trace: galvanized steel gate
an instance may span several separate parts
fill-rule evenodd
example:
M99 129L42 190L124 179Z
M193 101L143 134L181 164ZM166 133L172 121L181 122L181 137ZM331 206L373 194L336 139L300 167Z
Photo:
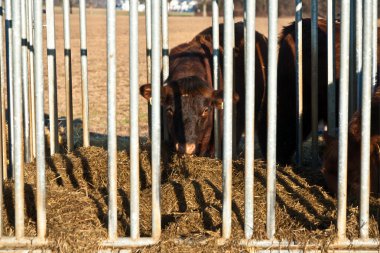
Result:
M39 247L46 245L46 203L44 121L44 86L42 34L42 0L5 0L5 46L3 42L3 27L0 26L1 121L2 177L6 178L12 176L15 180L15 237L7 238L0 235L0 249ZM379 240L369 238L369 157L371 93L376 80L377 20L377 0L355 1L341 0L341 53L339 121L339 170L337 239L328 249L342 252L349 251L370 252L379 250ZM131 197L130 204L131 232L129 238L120 238L117 234L117 200L116 81L116 0L107 0L107 51L108 73L107 87L108 105L108 178L109 205L108 218L108 239L102 243L103 250L126 249L159 243L161 233L160 182L161 126L160 106L161 66L164 79L168 76L168 54L167 1L146 0L148 79L152 84L151 116L152 163L152 236L145 238L140 237L139 226L139 157L138 100L139 96L138 69L138 0L130 0L130 70L130 102L130 143ZM292 242L277 241L275 237L276 169L276 128L278 5L277 1L269 0L268 102L267 209L267 241L258 241L253 238L254 218L253 210L254 202L253 188L254 182L254 114L254 99L255 31L255 0L245 0L245 38L246 96L252 99L246 99L245 162L245 237L240 241L242 245L261 252L299 252L307 250L315 252L322 251L319 245L298 245ZM224 93L223 172L223 226L220 244L231 237L232 170L233 86L233 0L224 0ZM360 239L349 242L346 238L347 161L347 139L349 108L351 113L357 108L361 108L362 117L360 221ZM57 99L54 0L46 0L48 72L51 156L57 152ZM24 238L24 201L23 164L35 158L37 162L38 175L37 186L37 238ZM335 81L334 39L335 1L328 0L328 84L331 88L328 95L329 121L328 131L332 136L335 132ZM317 35L318 1L312 0L312 87L313 165L316 166L318 112L317 67L318 42ZM302 21L302 0L296 0L297 97L297 163L301 164L302 108ZM71 58L69 16L69 0L64 0L65 70L68 151L73 150ZM80 1L82 84L84 146L89 146L87 64L85 0ZM213 11L214 87L218 88L218 51L219 45L218 16L219 0L212 0ZM7 164L5 138L5 78L7 82L9 113L9 168ZM216 156L221 157L220 143L216 143ZM357 83L349 82L350 77L356 76ZM4 47L6 52L6 62L3 53Z

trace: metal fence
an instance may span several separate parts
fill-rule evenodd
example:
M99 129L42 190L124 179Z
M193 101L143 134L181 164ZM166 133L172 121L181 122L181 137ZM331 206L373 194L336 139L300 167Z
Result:
M33 7L31 1L5 1L6 19L5 31L7 44L3 44L2 27L0 37L1 97L2 112L1 117L1 150L2 157L1 166L1 178L13 177L15 189L15 237L9 237L3 236L3 220L0 216L1 233L0 238L0 249L11 250L20 248L43 247L46 243L46 195L45 170L44 113L43 107L44 99L44 89L42 27L42 1L35 1ZM30 97L35 97L35 134L36 147L37 183L36 191L37 229L37 237L25 237L24 220L24 163L29 162L31 157L30 126ZM35 96L31 92L28 77L28 44L30 51L32 39L35 45L34 50L34 60L30 66L34 66ZM5 69L7 73L7 85L9 140L9 157L6 156L5 95L4 91ZM34 10L34 38L28 37L27 27L31 27L29 18L32 14L30 10ZM3 195L3 180L1 180L0 203L2 205ZM4 48L6 52L6 64L7 68L4 68ZM1 5L0 11L3 18L3 9ZM7 168L7 158L10 164Z
M339 178L337 232L337 240L329 245L329 249L337 251L378 251L379 243L375 238L370 239L368 231L369 217L369 154L371 89L373 82L376 60L374 51L377 46L377 39L372 39L377 29L373 25L377 19L372 9L378 4L373 1L356 1L356 17L350 11L350 1L341 0L341 35L339 113ZM305 250L322 251L321 245L298 245L293 242L275 240L276 174L276 123L277 71L278 5L276 0L269 0L269 9L268 99L267 188L267 240L261 241L253 239L254 221L254 197L253 193L254 177L254 117L254 90L255 40L255 1L245 1L245 36L246 88L245 173L245 237L240 241L242 245L264 252L300 252ZM148 39L147 44L152 43L152 48L148 47L148 80L152 80L152 168L153 174L152 199L152 238L140 238L138 230L138 163L135 159L131 164L131 238L119 238L116 234L116 158L114 123L114 105L109 104L109 148L109 179L109 192L110 196L109 205L109 238L102 246L124 248L135 247L157 243L160 235L160 139L160 85L161 81L160 76L160 3L152 1L152 8L146 11ZM232 154L233 106L232 102L233 82L233 0L224 0L224 79L223 180L223 222L221 243L231 237ZM360 219L360 239L351 241L346 238L347 172L347 148L348 116L349 101L353 109L362 108L362 161ZM318 16L318 2L314 0L312 4L312 99L313 167L317 166L318 146L318 30L317 26ZM336 127L335 112L335 25L335 0L328 2L328 88L329 133L334 136ZM297 121L298 135L297 148L297 163L301 165L302 159L302 1L296 0L297 95ZM115 101L114 86L114 42L115 13L113 1L108 4L109 76L109 101ZM219 45L218 16L219 2L213 0L213 28L214 88L218 88L218 51ZM130 1L130 51L137 50L136 40L137 12L137 1ZM355 72L357 85L352 86L361 96L356 98L361 102L349 100L350 63L354 62L349 56L356 58ZM139 103L132 98L137 95L137 81L131 75L131 117L137 117L135 109ZM356 54L350 54L350 40L356 26ZM166 12L161 12L163 23L162 32L166 31ZM139 145L131 140L131 152L137 152ZM138 139L138 131L131 131L131 139ZM216 138L216 157L219 151L219 138ZM134 62L137 55L131 54L130 62ZM167 76L166 66L163 65L164 76ZM167 50L165 37L162 47ZM362 14L361 5L364 4L364 14ZM361 66L362 58L363 54L363 69ZM363 85L363 93L359 92Z
M43 2L39 0L5 0L5 31L0 25L1 129L1 178L13 177L15 181L15 237L4 237L1 232L3 223L0 215L0 249L39 247L46 245L46 194L45 171L43 38ZM371 95L376 82L377 60L377 0L355 1L355 14L349 0L341 0L341 35L339 109L339 138L337 238L328 248L337 251L379 251L379 241L369 237L369 202ZM129 16L130 34L130 74L130 163L131 189L130 212L131 228L130 237L119 237L117 232L117 159L116 106L116 0L107 0L107 48L108 78L107 82L108 112L108 238L101 244L104 249L123 248L127 249L159 243L161 232L160 181L161 139L161 117L160 92L162 81L169 76L167 1L146 1L146 16L148 79L152 84L151 115L152 165L152 237L140 237L139 206L139 135L138 118L139 114L138 21L138 0L130 0ZM276 229L275 218L276 192L277 65L278 49L278 0L269 0L268 13L269 28L268 85L267 194L267 240L255 240L253 236L254 226L254 113L255 47L255 1L246 0L245 5L245 72L246 76L245 161L245 238L241 238L241 245L263 252L300 252L305 250L322 251L321 245L299 245L295 242L279 241L275 238ZM233 131L233 93L234 5L232 0L224 0L224 69L223 150L216 133L216 157L223 155L223 205L222 216L223 224L220 244L231 238ZM347 141L349 108L360 109L362 114L360 218L360 239L348 240L346 236L347 176ZM56 54L55 41L54 0L46 0L46 11L49 102L50 156L58 152ZM34 159L37 164L37 238L24 237L24 163ZM318 153L318 55L317 0L312 0L312 86L313 166L316 166ZM329 134L335 135L335 49L334 45L335 1L328 0L328 96ZM72 110L72 91L69 1L63 0L65 52L65 72L68 152L74 149ZM302 21L302 0L296 0L297 129L297 164L302 164ZM85 0L80 0L80 14L83 118L84 146L90 146L88 119L89 115L88 98L86 31L86 11ZM219 24L218 17L219 1L213 0L213 35L214 89L219 87ZM6 155L6 143L5 78L7 82L9 156ZM350 96L350 63L355 72L351 77L356 82L351 87L356 95ZM0 202L3 198L2 184L0 180ZM0 2L0 14L3 19L2 0ZM350 52L350 45L355 45L355 53ZM5 46L3 42L3 32L5 32Z

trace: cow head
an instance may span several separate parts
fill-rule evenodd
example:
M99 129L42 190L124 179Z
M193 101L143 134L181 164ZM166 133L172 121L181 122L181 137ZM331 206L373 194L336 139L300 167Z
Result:
M171 81L161 88L161 105L163 106L164 116L166 117L171 141L178 153L192 155L204 155L208 150L210 143L213 126L213 114L214 108L222 109L223 103L223 90L214 90L203 80L196 76L191 76ZM140 94L149 101L151 98L151 84L146 84L140 87ZM238 101L238 95L234 94L234 102Z
M347 183L348 189L354 196L359 196L360 192L361 157L361 143L360 137L353 136L350 132L348 136L347 165ZM335 194L337 193L338 173L338 159L339 143L337 138L325 135L326 149L324 155L323 167L321 171L324 177L329 190ZM380 135L371 136L370 143L370 185L371 191L378 194L380 193L379 186L380 152Z

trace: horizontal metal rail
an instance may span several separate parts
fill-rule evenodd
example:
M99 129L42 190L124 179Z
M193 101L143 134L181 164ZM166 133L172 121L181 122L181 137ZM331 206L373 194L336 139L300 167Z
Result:
M141 237L137 239L135 239L124 237L120 237L115 240L111 240L102 242L101 247L106 248L125 248L142 247L156 244L160 241L157 239L155 239L151 237Z
M315 252L322 249L323 246L315 244L297 244L291 241L263 240L264 241L246 240L245 239L240 242L240 246L252 247L259 250L272 250L269 252L282 252L289 251L300 252L296 250L302 250L302 252L309 251ZM351 252L355 250L360 250L358 251L363 252L363 250L374 251L378 252L380 248L380 241L376 239L368 239L364 240L358 239L352 240L345 240L337 242L334 242L327 246L323 250L327 249L337 251L344 250L348 250Z
M48 246L49 241L45 239L43 239L36 237L25 237L17 239L15 238L17 237L0 237L0 250L7 249L18 249L22 248L26 249L35 248L39 248L43 247Z

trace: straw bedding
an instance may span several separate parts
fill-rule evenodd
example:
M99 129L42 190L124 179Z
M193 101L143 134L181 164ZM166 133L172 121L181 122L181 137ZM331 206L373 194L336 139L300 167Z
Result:
M162 161L162 183L161 190L162 202L162 233L161 242L157 245L138 250L138 252L217 252L223 250L238 251L245 250L239 246L239 239L244 238L244 159L235 160L233 164L232 239L223 246L218 246L216 242L221 235L222 193L222 165L220 161L207 158L180 158L175 155L164 154ZM49 246L54 252L93 252L100 248L99 243L107 238L107 151L101 147L77 148L71 154L58 154L46 160L47 196L47 223ZM323 190L323 180L320 173L307 168L298 169L279 167L277 171L277 193L276 218L277 238L291 240L303 244L318 243L326 247L334 238L336 211L336 200ZM150 145L146 143L142 145L140 156L140 223L141 236L150 236L151 226L151 190ZM126 151L118 151L118 236L129 236L129 158ZM266 164L259 159L255 163L254 211L255 237L259 239L265 239L266 207ZM25 216L26 235L35 236L36 215L35 204L36 166L32 163L25 166ZM14 234L13 182L5 182L4 234L10 235ZM358 202L350 198L347 216L347 231L349 239L358 237ZM371 206L370 236L379 237L378 223L380 200L372 198Z

